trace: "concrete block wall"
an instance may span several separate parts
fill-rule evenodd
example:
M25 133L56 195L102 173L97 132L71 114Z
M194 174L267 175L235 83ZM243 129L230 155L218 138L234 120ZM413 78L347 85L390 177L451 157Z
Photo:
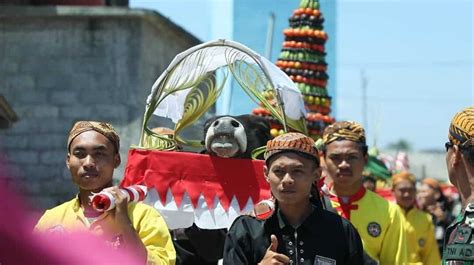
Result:
M1 8L0 13L0 91L20 118L10 129L0 130L0 159L7 162L0 174L7 176L9 185L16 188L28 198L33 207L40 210L52 207L71 198L77 191L70 179L70 175L65 165L67 133L76 120L101 120L111 122L121 135L121 153L123 162L114 177L119 180L122 176L129 146L138 142L140 127L145 106L145 100L153 83L176 54L199 43L197 39L158 14L151 11L104 7L47 7L18 6Z

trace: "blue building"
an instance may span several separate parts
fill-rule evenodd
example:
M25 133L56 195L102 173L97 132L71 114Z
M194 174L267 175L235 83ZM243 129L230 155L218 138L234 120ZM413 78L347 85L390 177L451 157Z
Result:
M277 59L284 40L283 29L289 27L288 20L294 9L298 8L299 0L175 0L130 0L130 7L154 9L203 41L225 38L242 43L260 54L267 56L270 61L275 62ZM336 1L322 0L320 4L325 20L324 27L329 36L326 46L329 79L328 90L329 95L335 98L336 76L335 66L336 62L336 26L337 6ZM217 114L249 114L255 105L241 89L226 89L217 104ZM272 14L274 18L273 37L271 43L271 53L269 49L270 45L267 42ZM333 99L332 110L336 109Z

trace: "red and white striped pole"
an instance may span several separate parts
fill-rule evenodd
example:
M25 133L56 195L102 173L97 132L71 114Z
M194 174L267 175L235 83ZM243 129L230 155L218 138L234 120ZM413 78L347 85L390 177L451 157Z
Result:
M115 199L111 193L107 191L102 191L93 195L91 198L92 207L99 212L103 212L111 210L115 208ZM120 191L127 196L127 202L136 202L143 201L147 194L147 187L142 185L132 185L132 186L120 188Z

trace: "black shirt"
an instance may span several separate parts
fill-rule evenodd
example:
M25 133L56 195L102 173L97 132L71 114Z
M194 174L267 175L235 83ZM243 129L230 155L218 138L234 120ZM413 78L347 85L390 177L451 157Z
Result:
M363 264L363 249L360 237L356 230L349 222L338 215L320 208L315 208L312 212L300 226L296 229L289 225L279 210L271 217L265 221L261 221L249 216L241 216L236 219L228 232L224 248L224 264L257 264L262 260L270 244L270 235L274 234L278 240L277 252L288 256L293 264L320 264L324 265Z

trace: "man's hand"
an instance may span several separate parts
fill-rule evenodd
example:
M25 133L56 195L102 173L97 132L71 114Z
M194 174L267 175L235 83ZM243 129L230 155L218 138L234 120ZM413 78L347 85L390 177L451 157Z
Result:
M114 222L114 228L119 230L124 239L125 246L136 253L138 257L142 259L144 264L147 262L147 251L144 245L134 227L128 215L128 204L127 195L116 186L103 189L110 193L114 197L115 201L115 208L109 211L109 215L113 218Z
M108 213L113 216L116 225L120 227L125 226L131 226L131 222L128 216L128 204L127 195L116 186L112 186L103 190L109 192L114 197L115 201L115 208Z
M271 243L265 254L265 255L259 265L265 265L269 264L274 265L288 264L290 263L290 259L286 255L280 254L276 252L278 247L278 241L276 236L272 234L270 238L271 239Z

